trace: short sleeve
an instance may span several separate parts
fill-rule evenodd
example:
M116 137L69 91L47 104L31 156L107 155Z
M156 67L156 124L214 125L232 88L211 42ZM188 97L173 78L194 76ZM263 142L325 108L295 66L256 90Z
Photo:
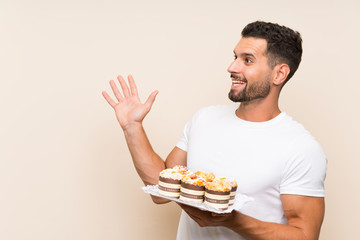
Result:
M287 162L284 168L280 188L280 194L292 194L319 197L324 197L324 182L326 174L327 160L325 155L320 145L316 141L315 139L310 136L306 136L299 139L293 146Z
M181 138L176 145L176 147L177 147L186 152L188 151L188 139L190 132L191 125L191 121L189 121L185 126L183 132L183 134Z
M185 126L183 130L183 134L181 138L176 145L176 147L177 147L184 151L188 152L188 146L190 137L191 139L192 128L196 127L197 123L202 116L203 112L204 112L204 108L202 108L195 113L190 120Z

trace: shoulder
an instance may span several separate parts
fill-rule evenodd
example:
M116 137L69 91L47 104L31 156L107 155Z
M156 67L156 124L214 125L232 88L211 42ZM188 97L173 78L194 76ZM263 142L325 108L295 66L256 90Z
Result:
M281 194L293 194L309 196L324 197L324 183L327 167L327 158L319 142L299 123L291 119L285 129L289 130L289 142L284 149L285 159L283 167L282 177L280 189Z
M307 159L323 159L319 161L323 161L326 159L325 154L320 144L312 134L301 124L285 113L284 112L284 117L276 126L275 130L276 136L274 136L278 141L282 143L283 148L284 152L290 159L295 156L301 157Z
M295 158L310 162L314 164L317 162L320 164L326 164L327 161L326 156L321 145L316 139L303 125L298 122L294 120L289 116L287 116L286 123L284 125L284 129L287 133L289 137L289 144L287 149L289 154L290 154Z
M281 122L278 127L277 132L278 130L279 134L285 135L290 144L295 144L300 142L303 143L315 144L316 145L318 144L316 140L313 136L302 124L295 120L290 116L285 113L284 112L284 116Z

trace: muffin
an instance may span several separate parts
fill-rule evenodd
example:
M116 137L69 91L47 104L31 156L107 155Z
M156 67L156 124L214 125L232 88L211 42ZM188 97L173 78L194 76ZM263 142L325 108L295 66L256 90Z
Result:
M189 173L189 171L187 167L179 165L176 166L171 169L175 171L176 171L181 174L185 176L185 175Z
M232 188L230 184L226 179L222 178L216 178L211 182L207 182L205 186L205 204L220 209L225 210L229 207L230 193Z
M197 202L202 203L204 198L205 185L206 181L205 180L194 173L190 173L183 177L181 180L180 198L181 200Z
M207 182L211 182L215 179L215 175L212 173L207 173L199 171L195 172L195 174L199 176L199 177L204 179Z
M231 189L229 202L229 206L233 205L234 203L235 198L237 189L237 182L233 179L226 179L229 184L230 184L232 188Z
M186 167L182 166L176 166L173 168L169 168L164 170L160 172L159 177L158 188L159 194L170 197L178 198L180 197L181 179L188 173L188 169Z

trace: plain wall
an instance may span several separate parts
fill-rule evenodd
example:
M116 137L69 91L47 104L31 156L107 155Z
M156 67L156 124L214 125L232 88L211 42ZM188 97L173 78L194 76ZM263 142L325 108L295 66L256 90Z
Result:
M298 71L284 88L280 100L281 109L303 124L322 145L328 157L328 168L326 182L326 213L321 235L322 240L359 239L360 234L358 222L360 195L359 114L359 42L360 2L354 0L324 1L208 1L161 1L69 0L63 1L47 0L0 0L0 115L0 239L9 240L71 239L75 240L116 239L175 239L180 209L175 204L155 205L141 189L142 184L135 171L121 130L111 109L101 95L102 90L111 91L107 81L121 75L133 74L143 101L154 89L160 92L144 124L154 149L165 158L181 136L183 127L195 111L201 107L216 104L231 104L227 97L231 82L226 70L233 58L233 48L240 38L241 29L248 23L257 20L272 21L298 30L303 36L303 59Z

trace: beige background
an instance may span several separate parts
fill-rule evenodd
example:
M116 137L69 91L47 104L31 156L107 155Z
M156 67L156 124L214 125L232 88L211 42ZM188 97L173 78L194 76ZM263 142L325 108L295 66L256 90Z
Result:
M164 158L181 136L183 126L198 108L214 104L230 104L227 95L230 85L229 74L225 71L233 58L232 50L239 39L242 28L248 23L259 19L284 24L301 32L304 40L304 55L299 70L283 91L281 98L281 108L308 128L322 145L329 160L326 184L326 214L321 236L322 240L359 239L358 215L360 211L359 140L359 57L360 51L359 16L360 4L358 0L327 1L152 1L78 0L72 1L36 0L28 1L0 0L0 7L0 115L0 239L9 240L82 239L175 239L179 210L175 204L155 206L141 189L142 183L138 178L131 161L123 135L112 110L101 96L101 90L109 90L108 81L120 74L126 75L132 73L137 81L142 100L157 88L160 92L151 112L144 123L154 148Z

